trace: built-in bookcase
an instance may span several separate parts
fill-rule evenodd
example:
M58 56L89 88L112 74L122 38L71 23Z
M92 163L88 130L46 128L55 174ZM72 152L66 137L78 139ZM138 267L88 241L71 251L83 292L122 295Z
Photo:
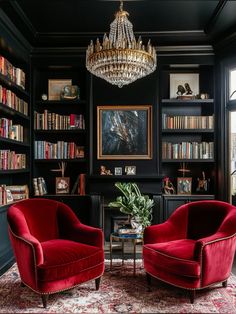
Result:
M14 255L12 250L8 233L7 212L10 205L29 196L29 188L31 180L31 143L30 98L29 65L25 56L24 61L18 54L21 48L14 50L6 45L0 49L0 239L0 275L14 262Z
M198 179L202 178L203 171L206 179L210 178L206 194L214 194L215 188L216 155L215 126L215 112L214 91L214 75L212 66L201 66L190 68L179 68L167 67L162 71L162 83L163 84L161 99L161 165L162 173L170 178L177 190L177 178L183 176L192 178L192 185L191 194L201 194L197 191ZM200 96L194 97L186 96L170 98L170 74L180 73L186 76L186 83L188 80L189 74L194 73L199 75L199 92ZM183 174L179 169L186 169L190 171Z
M29 193L30 177L30 114L28 84L27 72L28 73L27 65L18 60L11 57L11 55L5 55L3 50L0 54L0 207L28 197Z
M33 178L43 177L45 181L47 190L47 196L57 197L62 201L64 193L56 195L56 177L62 177L61 172L57 171L63 161L66 166L64 176L69 178L69 190L67 196L75 197L78 193L79 174L88 174L88 108L86 90L86 69L83 64L79 65L78 61L75 63L69 59L67 64L51 62L49 65L50 58L47 62L36 62L34 68L33 85L34 97L33 115L32 113L33 127L33 174ZM57 99L51 101L51 90L48 83L54 80L60 83L71 81L72 85L78 86L79 90L79 96L75 99L65 99L56 97Z

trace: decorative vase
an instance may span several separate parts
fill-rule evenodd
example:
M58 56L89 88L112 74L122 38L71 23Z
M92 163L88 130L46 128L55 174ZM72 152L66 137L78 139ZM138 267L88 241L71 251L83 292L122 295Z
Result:
M142 233L143 231L143 226L140 218L138 217L133 216L132 218L131 216L131 220L130 220L132 228L134 229L136 233Z

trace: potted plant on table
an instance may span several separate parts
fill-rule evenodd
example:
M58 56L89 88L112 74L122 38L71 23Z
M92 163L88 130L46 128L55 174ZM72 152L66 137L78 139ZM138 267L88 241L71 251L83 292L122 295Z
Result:
M154 200L150 199L148 195L142 195L138 186L136 183L124 183L118 182L114 184L122 193L123 195L117 197L115 201L109 203L109 206L119 208L122 213L126 214L130 217L130 221L132 228L136 230L137 233L142 233L145 227L149 226L151 224L152 216L152 209L154 205Z

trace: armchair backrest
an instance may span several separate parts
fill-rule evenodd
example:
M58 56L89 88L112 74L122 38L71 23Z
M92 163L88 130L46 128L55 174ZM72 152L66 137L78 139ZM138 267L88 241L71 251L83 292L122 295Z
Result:
M64 209L60 207L66 207L66 211L69 207L61 203L53 200L38 198L32 198L17 203L11 206L8 211L8 219L9 225L12 231L18 236L23 236L24 233L29 233L35 237L40 242L49 240L59 238L58 213L60 210Z
M198 239L206 237L211 235L217 232L227 216L232 209L235 210L235 207L230 204L221 201L211 200L206 200L202 201L194 202L187 204L188 208L188 226L187 237L191 239Z

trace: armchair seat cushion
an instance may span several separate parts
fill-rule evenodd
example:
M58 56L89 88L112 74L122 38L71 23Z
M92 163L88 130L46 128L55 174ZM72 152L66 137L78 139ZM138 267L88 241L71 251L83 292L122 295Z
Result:
M198 261L194 260L195 240L187 239L182 239L178 240L151 244L145 244L143 248L143 252L145 256L144 264L156 265L156 267L175 275L179 275L189 277L194 277L199 278L200 274L200 264ZM147 267L145 267L148 271Z
M95 269L97 265L103 264L104 258L102 249L97 247L81 243L76 242L69 240L57 239L46 241L41 243L44 257L44 263L38 266L38 280L47 282L56 280L65 279L86 271L89 270L92 272L94 267Z

